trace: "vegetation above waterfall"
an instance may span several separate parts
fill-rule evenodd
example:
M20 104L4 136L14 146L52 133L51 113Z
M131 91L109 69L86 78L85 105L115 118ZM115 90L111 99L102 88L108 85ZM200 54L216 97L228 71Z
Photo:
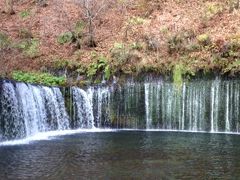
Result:
M239 0L193 0L189 1L151 0L92 0L52 1L48 0L18 1L7 0L0 2L1 11L0 20L0 76L23 81L39 83L50 85L62 85L66 84L77 85L88 82L99 83L104 75L106 80L111 80L113 76L128 75L135 75L151 72L164 75L173 75L173 81L180 85L183 76L193 76L198 72L215 72L232 76L240 73L240 26L239 21L240 17ZM41 81L38 77L45 77Z
M50 86L64 85L66 82L66 78L62 76L54 76L50 74L46 73L29 73L18 71L14 71L12 74L12 78L17 81L20 81L30 83L36 83L45 85Z

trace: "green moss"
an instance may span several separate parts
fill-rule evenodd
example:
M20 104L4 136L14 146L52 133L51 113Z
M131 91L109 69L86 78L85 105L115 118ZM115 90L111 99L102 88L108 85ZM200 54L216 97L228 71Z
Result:
M174 85L178 88L182 86L183 80L183 76L185 72L184 73L184 68L182 64L179 64L175 65L175 66L173 70L173 79Z
M185 59L188 57L184 57L181 59L179 59L179 63L174 66L172 71L173 77L173 82L176 87L179 88L182 86L184 78L186 80L191 79L189 78L195 76L196 72L196 70L192 68L190 63L185 62ZM191 60L190 57L189 59ZM187 61L189 61L188 59Z
M51 86L56 86L60 85L61 86L66 84L66 78L62 76L58 77L47 73L36 73L30 72L14 71L12 74L12 78L17 81L25 82L30 83L34 83L46 85Z

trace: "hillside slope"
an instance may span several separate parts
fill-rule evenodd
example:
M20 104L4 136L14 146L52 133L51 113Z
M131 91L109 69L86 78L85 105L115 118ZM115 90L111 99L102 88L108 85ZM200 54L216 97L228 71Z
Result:
M182 1L160 0L117 1L111 0L106 1L104 6L98 1L94 1L92 12L99 12L93 21L94 48L89 43L89 20L85 15L85 10L81 4L74 0L47 1L47 6L41 7L34 1L16 1L13 8L16 14L10 15L2 13L0 17L0 73L2 77L13 77L12 72L46 72L56 75L67 75L69 83L74 84L85 79L91 79L97 83L103 73L107 79L114 75L129 74L135 75L144 72L153 72L163 74L178 72L181 76L192 75L200 71L215 71L219 73L233 75L238 73L240 69L240 13L238 0L217 0L213 1L201 0ZM0 6L3 11L5 0L0 0Z

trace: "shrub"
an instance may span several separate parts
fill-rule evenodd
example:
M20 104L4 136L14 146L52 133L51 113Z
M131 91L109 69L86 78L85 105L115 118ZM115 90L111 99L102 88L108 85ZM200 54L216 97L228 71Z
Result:
M24 40L17 45L18 48L22 50L25 55L26 56L32 58L34 58L38 56L39 54L39 47L40 43L38 39L26 39L28 40Z
M28 83L36 83L50 86L65 85L66 83L66 78L62 76L58 77L47 73L38 73L30 72L14 71L12 74L12 78L17 81L27 82Z
M57 37L57 41L60 45L61 44L69 43L73 40L74 36L72 32L65 32L63 33Z
M223 10L223 8L221 4L213 2L208 2L210 3L206 3L206 5L204 9L204 19L208 20L212 18L216 15L222 12Z
M211 40L208 34L202 34L198 36L197 35L197 39L200 45L207 46L211 44Z
M233 62L227 65L227 67L223 69L223 73L231 73L233 75L238 72L240 71L240 59L238 59Z
M174 53L179 52L184 48L183 44L184 40L181 36L182 35L176 34L178 35L175 35L171 37L170 38L168 41L168 50L169 54L173 54Z
M138 42L132 42L134 43L130 44L130 48L133 50L142 50L143 48L143 44Z
M24 19L30 16L30 10L25 10L21 12L19 13L21 14L19 14L22 19Z
M113 48L111 50L111 56L115 61L118 65L120 65L124 64L128 61L130 54L130 50L125 44L121 43L115 43Z
M77 37L81 37L83 35L83 31L85 27L85 26L84 22L80 21L79 21L77 22L76 22L74 30L74 34L75 33Z
M106 80L110 80L109 79L111 75L111 69L109 64L107 58L101 55L102 56L95 56L97 60L95 62L91 63L87 70L87 77L92 79L95 76L99 73L103 73L103 74L106 79Z

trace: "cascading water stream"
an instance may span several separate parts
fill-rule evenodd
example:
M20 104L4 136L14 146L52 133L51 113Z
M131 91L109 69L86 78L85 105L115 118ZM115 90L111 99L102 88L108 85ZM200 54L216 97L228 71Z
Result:
M171 130L194 131L221 132L239 132L239 104L240 80L222 80L219 78L212 80L197 80L190 82L184 82L180 88L176 88L174 84L170 82L164 82L162 79L142 82L135 82L131 81L121 86L103 87L96 87L92 89L93 97L93 103L96 107L94 113L95 121L97 121L100 128L105 128L106 124L112 128L149 129L160 129ZM109 94L106 96L103 94Z
M191 131L223 132L234 133L239 133L240 113L239 114L240 98L240 80L223 80L217 78L213 80L195 80L191 82L184 82L181 87L176 88L173 83L159 79L149 79L142 82L136 82L132 80L122 85L115 84L108 86L96 86L88 87L86 91L76 87L62 89L55 87L49 87L32 85L24 83L16 83L9 81L0 80L0 141L30 137L42 132L75 129L83 128L88 129L102 128L123 129L147 129Z
M36 86L24 83L13 83L9 81L1 81L0 84L0 141L7 140L17 139L21 138L30 137L42 132L52 131L67 130L71 128L93 128L94 124L92 110L88 97L85 91L77 88L73 88L74 112L76 112L76 119L74 119L76 123L74 127L70 127L70 120L69 116L66 111L65 104L65 100L59 88L55 87Z
M151 128L152 121L151 117L152 118L150 114L151 108L151 100L149 100L149 97L151 97L149 93L150 93L149 90L149 86L151 86L147 83L144 84L145 96L145 103L146 119L146 128L149 129Z
M88 95L84 90L74 87L72 89L73 98L74 112L74 120L73 120L76 128L95 128L94 124L94 120L92 107L91 102Z

